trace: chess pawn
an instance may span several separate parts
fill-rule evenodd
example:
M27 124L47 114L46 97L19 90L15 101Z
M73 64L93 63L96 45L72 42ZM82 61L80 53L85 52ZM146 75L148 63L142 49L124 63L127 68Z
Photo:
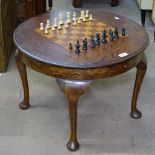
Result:
M74 26L78 25L77 24L77 20L75 19L73 23Z
M40 23L40 30L43 31L44 31L44 23Z
M83 18L83 22L86 22L86 19L84 15Z
M45 32L43 33L48 34L49 32L48 31L48 27L45 27Z
M89 19L89 21L92 21L93 19L92 14L90 14Z
M85 17L88 18L89 16L89 12L90 11L86 10L86 14Z
M50 28L50 20L47 20L46 28L47 27L49 30Z
M73 48L72 43L69 43L69 50L72 50Z

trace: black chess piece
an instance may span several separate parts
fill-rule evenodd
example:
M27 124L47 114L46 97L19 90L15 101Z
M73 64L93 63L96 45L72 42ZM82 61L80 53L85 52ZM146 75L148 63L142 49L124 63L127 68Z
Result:
M100 33L96 33L96 45L100 45Z
M82 49L84 50L87 50L87 38L86 38L82 41L83 43Z
M109 35L111 35L112 31L112 29L109 29Z
M85 50L87 50L88 42L87 43L87 39L86 37L83 41L83 45L82 49Z
M114 41L114 36L112 30L110 36L110 41Z
M114 38L117 39L119 38L119 34L118 29L119 28L115 27L114 34Z
M91 37L91 42L90 40L91 46L91 48L95 48L96 46L93 34Z
M73 43L69 43L69 50L72 50L73 49L72 44Z
M122 28L122 36L126 36L126 29L124 28Z
M78 55L80 52L80 43L78 39L76 46L76 51L75 51Z
M102 39L102 43L106 43L107 41L106 37L107 38L106 30L103 31Z
M103 30L103 35L101 36L106 38L107 37L107 33L106 30Z

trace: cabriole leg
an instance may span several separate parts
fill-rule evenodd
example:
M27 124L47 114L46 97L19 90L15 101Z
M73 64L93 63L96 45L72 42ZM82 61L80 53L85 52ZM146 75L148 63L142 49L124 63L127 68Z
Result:
M19 105L20 108L24 110L29 108L30 107L29 100L29 90L27 78L26 68L25 64L21 61L20 56L20 54L18 50L17 49L15 56L15 58L18 70L20 74L21 79L23 87L24 95L24 99Z
M60 87L62 91L66 96L68 100L69 107L70 125L70 129L71 129L69 142L67 144L67 148L71 151L75 151L79 148L79 144L77 138L77 107L78 99L79 99L81 95L83 95L90 85L91 83L91 81L71 81L59 79L57 79L57 82Z
M146 72L147 66L147 61L145 56L144 54L142 61L136 66L137 68L136 78L134 88L132 100L131 105L131 111L130 115L131 117L136 119L141 118L142 114L137 108L137 100L140 88L144 77Z

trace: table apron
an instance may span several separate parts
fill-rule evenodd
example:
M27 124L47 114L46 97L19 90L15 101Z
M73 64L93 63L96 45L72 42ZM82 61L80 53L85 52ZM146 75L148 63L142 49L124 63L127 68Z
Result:
M114 65L101 67L97 68L90 68L86 69L78 68L73 68L61 67L52 65L35 60L21 52L18 51L18 54L16 54L16 58L18 57L25 65L33 69L38 72L42 73L46 75L58 78L70 80L92 80L105 78L114 76L119 75L131 69L141 62L144 52L142 52L139 54L130 59L126 60L125 61Z

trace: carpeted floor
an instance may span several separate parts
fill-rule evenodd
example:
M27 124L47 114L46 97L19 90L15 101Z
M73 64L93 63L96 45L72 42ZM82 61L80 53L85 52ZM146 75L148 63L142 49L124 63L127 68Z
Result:
M23 111L18 108L18 104L22 99L22 90L21 83L14 60L13 54L9 65L8 72L4 74L0 74L0 155L72 155L70 154L79 155L142 155L146 154L151 155L155 155L155 67L155 44L153 41L153 26L151 22L151 14L147 13L146 28L150 37L150 44L146 51L146 55L148 59L148 69L141 90L138 101L139 107L143 114L142 118L138 120L131 119L129 115L130 111L130 105L135 76L135 69L117 77L95 81L87 93L81 97L78 106L78 137L81 147L77 152L73 153L68 151L65 146L69 136L69 130L68 107L66 99L59 89L54 78L49 77L40 74L28 68L28 76L30 88L31 103L32 107L28 111ZM139 23L140 23L140 11L137 6L135 0L121 0L120 5L114 8L110 8L110 1L106 0L83 0L83 8L99 8L107 11L111 11L130 18ZM71 4L71 0L55 0L53 9L72 8Z

